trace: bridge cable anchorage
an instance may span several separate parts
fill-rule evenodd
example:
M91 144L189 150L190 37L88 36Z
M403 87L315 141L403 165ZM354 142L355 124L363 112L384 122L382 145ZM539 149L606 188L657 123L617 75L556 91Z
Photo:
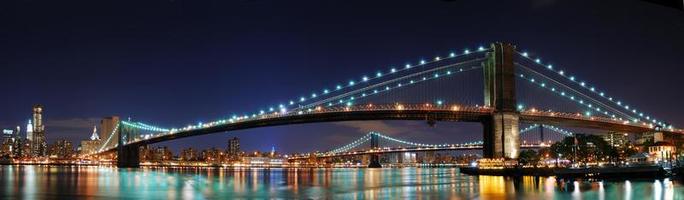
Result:
M655 123L656 124L671 130L675 129L671 125L667 126L668 123L660 121L660 122L654 118L652 118L648 115L644 116L643 112L638 112L633 107L631 111L629 105L623 105L622 101L616 100L608 95L593 87L587 86L586 82L578 82L574 76L567 75L562 69L557 71L550 65L544 66L540 59L536 59L534 60L527 55L527 53L522 53L517 51L515 52L523 57L523 58L533 62L536 65L541 66L546 69L553 72L555 74L564 78L575 84L577 84L584 89L588 90L592 93L610 102L615 104L622 109L624 109L634 114L639 117L633 117L635 118L639 118L646 121Z
M624 117L628 118L632 120L638 119L630 115L622 112L620 110L605 104L599 100L593 98L572 88L545 75L535 71L527 67L527 66L516 63L516 66L520 66L519 67L537 75L538 76L543 78L554 83L555 84L581 96L604 108L604 109L608 109ZM555 88L551 88L552 92L557 94L561 94L561 96L568 98L572 101L580 103L580 105L589 107L592 110L594 110L590 104L586 104L580 99L576 99L572 96L564 95L564 92L555 90ZM535 79L528 79L524 74L520 74L516 77L527 80L531 82ZM547 89L551 87L549 87L538 85L539 86ZM539 82L539 84L544 84L543 82ZM605 114L609 116L611 115ZM606 113L601 113L604 114Z

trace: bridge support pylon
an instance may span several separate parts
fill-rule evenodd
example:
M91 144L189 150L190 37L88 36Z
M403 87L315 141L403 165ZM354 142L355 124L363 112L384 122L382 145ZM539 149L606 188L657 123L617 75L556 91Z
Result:
M375 154L371 154L370 157L368 168L382 168L382 166L379 161L379 155ZM377 149L379 145L379 139L377 134L373 133L372 132L370 141L371 147L371 149Z
M483 62L484 68L484 98L485 106L492 107L495 111L489 119L483 122L484 138L483 153L485 158L506 158L513 159L517 158L520 150L519 115L517 108L515 77L515 68L514 61L515 46L507 43L493 43L491 46L492 52L487 53L487 60Z
M118 134L117 157L117 167L122 168L137 168L140 166L139 145L126 144L130 137L131 139L130 131L122 131L125 127L120 123L116 134Z

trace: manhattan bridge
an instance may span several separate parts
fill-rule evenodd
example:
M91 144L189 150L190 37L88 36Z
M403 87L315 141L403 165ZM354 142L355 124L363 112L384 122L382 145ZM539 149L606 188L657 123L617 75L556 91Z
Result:
M482 141L457 141L447 144L425 144L397 139L375 132L371 132L351 143L325 152L316 156L327 157L354 154L377 154L387 152L420 151L457 149L481 149L485 158L517 158L521 148L543 147L573 133L562 128L577 128L629 133L638 135L648 133L663 137L680 137L684 131L645 111L640 110L588 81L572 75L569 67L565 69L542 61L539 56L517 50L515 45L505 43L494 43L487 47L481 47L408 63L385 70L371 72L336 85L321 88L309 94L286 100L253 112L239 111L244 113L209 122L199 123L173 128L164 128L141 122L121 121L108 136L95 154L116 153L118 167L139 167L139 146L187 137L262 127L309 123L370 120L422 120L433 126L438 121L450 121L480 123L483 128ZM377 143L381 140L393 142L402 146L381 148ZM372 143L368 151L351 151L365 142ZM544 129L549 133L544 138Z

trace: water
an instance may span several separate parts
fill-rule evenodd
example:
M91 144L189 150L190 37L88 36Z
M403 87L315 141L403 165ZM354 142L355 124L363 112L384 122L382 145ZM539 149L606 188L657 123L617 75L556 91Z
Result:
M290 199L507 199L684 199L684 186L679 182L669 180L615 181L557 181L553 178L545 178L525 177L517 179L492 176L472 176L460 174L457 169L449 168L354 169L224 169L202 168L160 168L120 169L109 167L31 166L0 166L0 199L43 199L47 198L72 199L79 197L102 199L265 199L269 198Z

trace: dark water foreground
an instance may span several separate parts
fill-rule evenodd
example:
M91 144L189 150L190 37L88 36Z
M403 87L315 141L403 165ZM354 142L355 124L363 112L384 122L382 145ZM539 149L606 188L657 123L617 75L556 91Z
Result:
M72 199L76 198L111 199L262 199L269 198L292 199L506 199L684 199L684 186L679 182L666 179L654 180L606 181L558 181L554 178L523 177L518 179L492 176L473 176L461 174L454 168L349 169L224 169L202 168L162 168L120 169L108 167L20 166L0 166L0 199Z

